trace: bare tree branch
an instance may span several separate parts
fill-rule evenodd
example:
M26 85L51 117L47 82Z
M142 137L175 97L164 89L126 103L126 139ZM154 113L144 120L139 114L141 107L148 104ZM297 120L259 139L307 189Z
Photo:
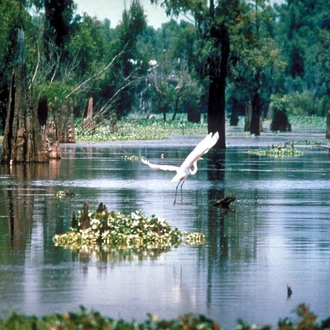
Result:
M129 81L117 90L111 98L105 103L101 109L100 108L99 114L102 114L106 112L109 105L109 103L110 105L122 90L123 90L133 83L136 80L130 80L133 75L140 67L139 67L134 70L125 78L124 79L125 81Z
M36 66L35 71L31 80L29 87L30 90L36 77L39 69L40 61L40 54L39 41L37 44L37 49L38 57Z
M123 50L113 58L110 63L101 69L101 70L90 77L81 84L78 86L71 92L66 96L65 97L66 100L69 97L83 86L88 83L88 82L96 77L108 69L114 62L125 50Z

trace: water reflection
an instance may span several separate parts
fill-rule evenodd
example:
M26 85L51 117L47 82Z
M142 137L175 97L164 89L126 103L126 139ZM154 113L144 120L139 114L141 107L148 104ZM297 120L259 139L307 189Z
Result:
M0 312L13 309L30 314L42 315L49 312L76 311L80 305L96 309L109 316L140 320L145 320L147 311L169 319L188 312L203 313L213 318L226 328L233 328L239 316L248 322L275 324L280 317L290 316L293 309L304 301L321 319L327 317L330 304L330 269L329 182L330 168L327 154L319 150L307 150L302 157L291 159L274 159L252 156L244 148L232 147L221 153L209 152L199 166L196 176L189 178L184 186L184 201L173 206L175 183L170 183L173 173L152 171L136 160L126 158L133 155L157 159L162 153L167 163L177 164L186 157L195 141L172 148L168 144L128 145L63 145L62 160L47 164L0 166L1 189L0 198ZM56 247L52 241L53 235L66 232L71 224L72 211L80 211L85 200L94 209L102 201L109 209L127 214L139 209L148 216L155 214L182 230L204 232L207 238L204 246L180 246L170 250L152 249L148 251L130 250L71 251ZM234 212L223 212L212 205L213 200L227 195L236 195L237 199L232 205ZM71 188L75 193L74 198L56 198L55 192ZM287 300L287 284L294 290L291 298Z
M163 253L171 251L171 248L167 247L153 248L129 248L125 249L121 248L113 248L109 249L104 247L104 248L98 246L92 247L87 247L85 246L80 249L72 250L71 255L72 257L72 261L79 261L84 263L95 262L109 262L113 263L130 262L138 262L148 260L154 260L158 258Z

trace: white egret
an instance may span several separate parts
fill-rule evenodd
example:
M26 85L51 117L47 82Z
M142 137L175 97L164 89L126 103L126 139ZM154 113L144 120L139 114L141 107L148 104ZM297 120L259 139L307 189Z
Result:
M198 144L194 149L187 157L181 165L181 166L166 165L162 165L151 163L148 160L142 159L142 162L147 165L153 169L160 169L166 171L176 171L176 174L170 182L178 182L175 195L174 204L176 203L177 193L178 187L181 186L181 200L183 199L182 194L182 188L183 184L189 175L195 175L198 169L197 165L197 161L200 160L202 155L206 154L209 150L211 148L216 144L219 138L218 132L214 133L215 134L210 133L200 142Z

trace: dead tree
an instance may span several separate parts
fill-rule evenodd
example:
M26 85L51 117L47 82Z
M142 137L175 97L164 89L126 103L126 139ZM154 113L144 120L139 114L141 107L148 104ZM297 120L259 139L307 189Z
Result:
M54 159L61 159L61 153L59 141L58 127L54 119L53 112L48 107L48 101L46 96L42 95L39 99L38 108L38 116L42 131L42 138L44 145L45 151L46 149L49 155L49 158Z
M24 40L24 30L18 30L18 49L12 76L9 102L6 120L1 159L1 163L28 163L35 162L40 163L49 161L49 155L47 150L45 150L42 138L41 126L37 114L37 110L32 101L32 97L28 92L26 69L25 49Z
M74 111L73 106L72 99L66 99L62 105L58 110L57 120L56 121L58 125L58 127L59 139L60 143L75 143L76 141L75 135L74 120Z
M85 111L84 111L82 127L84 129L92 130L94 128L93 123L93 98L91 97L86 104Z
M110 132L118 132L118 127L117 123L118 119L117 115L114 111L110 116L109 129Z

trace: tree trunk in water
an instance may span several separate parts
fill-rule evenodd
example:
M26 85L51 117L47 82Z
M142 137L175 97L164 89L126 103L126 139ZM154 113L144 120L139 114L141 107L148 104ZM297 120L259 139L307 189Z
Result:
M49 156L48 152L44 147L42 139L41 125L38 119L36 107L32 104L32 99L28 94L25 59L24 54L25 50L24 43L24 33L21 29L18 33L18 39L19 55L17 59L13 70L9 102L6 121L1 159L1 163L29 163L33 162L40 163L49 161Z
M251 123L252 111L251 102L246 102L245 109L245 122L244 131L248 132L249 130L250 132Z
M216 46L221 48L220 53L212 59L210 70L209 102L208 105L208 131L213 133L217 131L219 132L219 139L215 147L219 149L226 149L225 130L225 95L227 72L228 60L230 52L230 44L228 32L226 27L222 26L219 33L215 32L217 38L216 42Z
M330 111L329 109L327 113L326 126L326 139L330 139Z
M251 120L250 133L255 135L258 136L260 135L261 128L260 127L261 111L261 107L260 96L258 92L256 92L253 97L252 102L252 109Z
M48 151L49 158L54 159L61 159L61 152L59 142L59 136L57 126L54 120L54 116L48 107L48 100L46 96L42 95L39 99L37 113L38 111L38 116L42 131L42 138L44 145L44 149Z
M200 123L201 119L201 113L199 108L195 107L189 107L187 113L187 119L189 122L196 123Z
M56 119L56 121L58 129L58 134L60 143L75 143L76 141L75 135L74 120L74 111L72 101L73 100L69 99L62 105L58 112L59 114Z
M209 91L209 95L208 118L208 131L214 133L218 131L219 133L219 138L218 142L216 146L219 149L226 149L225 136L225 90L220 84L220 77L215 77L210 81Z
M93 98L91 97L87 103L85 109L83 119L82 128L84 129L91 130L94 128L93 121Z
M253 97L252 102L252 110L251 123L250 132L251 134L260 135L260 129L259 125L260 117L260 99L259 94L260 93L256 92Z

